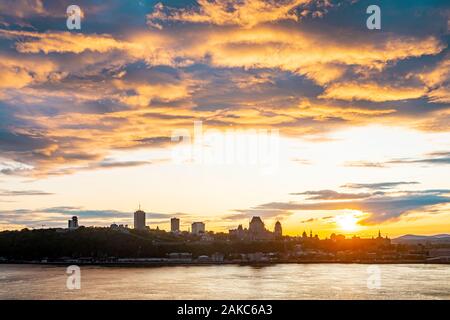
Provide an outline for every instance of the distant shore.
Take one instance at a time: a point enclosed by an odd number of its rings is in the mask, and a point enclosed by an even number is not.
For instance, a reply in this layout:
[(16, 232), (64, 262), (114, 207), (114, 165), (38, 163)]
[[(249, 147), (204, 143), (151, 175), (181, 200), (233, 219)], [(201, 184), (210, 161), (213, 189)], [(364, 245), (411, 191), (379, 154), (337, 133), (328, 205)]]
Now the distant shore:
[(441, 264), (450, 265), (450, 261), (429, 261), (407, 260), (393, 260), (373, 261), (365, 260), (345, 261), (325, 260), (321, 261), (317, 260), (301, 260), (299, 261), (285, 260), (284, 260), (270, 262), (266, 261), (245, 261), (239, 262), (235, 261), (217, 262), (148, 262), (98, 262), (52, 261), (43, 262), (37, 261), (2, 261), (0, 264), (36, 265), (42, 265), (65, 266), (71, 265), (90, 266), (130, 267), (158, 267), (181, 266), (212, 266), (229, 265), (252, 266), (267, 266), (281, 264)]

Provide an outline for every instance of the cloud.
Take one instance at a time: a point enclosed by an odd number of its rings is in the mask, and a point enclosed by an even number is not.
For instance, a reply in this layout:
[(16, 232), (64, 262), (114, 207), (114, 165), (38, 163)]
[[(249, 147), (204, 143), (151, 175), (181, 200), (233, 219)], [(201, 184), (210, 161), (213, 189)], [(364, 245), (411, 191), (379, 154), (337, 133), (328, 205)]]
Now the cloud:
[(372, 195), (369, 193), (343, 193), (337, 192), (333, 190), (322, 190), (318, 191), (309, 191), (298, 193), (291, 193), (291, 195), (306, 195), (311, 196), (306, 198), (308, 200), (332, 200), (355, 199), (362, 199), (370, 197)]
[[(389, 167), (393, 165), (418, 164), (433, 166), (438, 166), (450, 164), (450, 152), (445, 151), (441, 152), (435, 152), (429, 153), (421, 157), (409, 158), (398, 158), (389, 160), (382, 162), (358, 161), (351, 162), (347, 162), (343, 165), (353, 167), (361, 167), (384, 168)], [(365, 184), (349, 184), (341, 187), (350, 187), (354, 186), (356, 187), (361, 186), (362, 188)], [(394, 186), (397, 183), (393, 182)]]
[(450, 102), (450, 87), (448, 84), (447, 86), (438, 88), (434, 90), (431, 91), (428, 95), (429, 98), (431, 102), (438, 103), (444, 103), (449, 104)]
[(450, 164), (450, 152), (436, 152), (428, 154), (426, 157), (411, 159), (408, 158), (404, 159), (395, 159), (388, 161), (388, 163), (393, 164), (417, 164), (438, 165), (443, 165)]
[(72, 33), (67, 31), (63, 32), (50, 32), (46, 33), (25, 31), (7, 30), (0, 30), (0, 36), (11, 39), (20, 37), (24, 40), (16, 43), (16, 48), (18, 52), (25, 53), (37, 53), (42, 52), (47, 54), (52, 52), (61, 53), (81, 53), (87, 51), (87, 50), (95, 52), (104, 53), (115, 49), (122, 50), (130, 49), (138, 47), (138, 45), (120, 41), (115, 39), (110, 35), (106, 34), (100, 35), (95, 34), (87, 35), (80, 33)]
[(406, 215), (416, 212), (424, 211), (434, 206), (446, 205), (450, 203), (450, 189), (444, 189), (442, 190), (425, 190), (413, 192), (405, 192), (398, 194), (393, 193), (388, 195), (384, 193), (380, 194), (376, 193), (370, 197), (362, 200), (344, 201), (325, 201), (305, 203), (291, 202), (273, 202), (260, 205), (254, 208), (257, 210), (269, 210), (289, 212), (303, 210), (318, 210), (322, 211), (335, 210), (357, 210), (366, 213), (366, 217), (358, 223), (365, 225), (371, 225), (391, 221), (395, 221)]
[(382, 190), (386, 190), (395, 188), (399, 186), (406, 185), (416, 185), (420, 183), (418, 182), (408, 182), (400, 181), (398, 182), (392, 182), (370, 183), (349, 183), (342, 186), (341, 185), (342, 188), (363, 189)]
[(362, 161), (351, 161), (350, 162), (346, 162), (345, 161), (344, 166), (353, 167), (374, 168), (383, 168), (387, 165), (381, 162)]
[(0, 90), (11, 89), (20, 89), (35, 83), (46, 81), (57, 71), (57, 67), (55, 63), (49, 60), (38, 57), (32, 59), (29, 57), (14, 57), (0, 52)]
[(18, 191), (8, 190), (1, 190), (0, 188), (0, 197), (6, 197), (25, 196), (38, 196), (53, 195), (53, 193), (43, 192), (45, 191), (31, 190), (22, 190)]
[[(302, 5), (314, 2), (310, 0), (282, 0), (278, 1), (262, 0), (245, 0), (241, 1), (219, 0), (197, 0), (198, 4), (190, 9), (166, 7), (161, 3), (155, 5), (153, 12), (147, 16), (147, 24), (158, 29), (163, 29), (163, 23), (173, 22), (196, 23), (218, 25), (237, 25), (242, 27), (249, 28), (262, 23), (276, 22), (286, 20), (292, 20), (296, 21), (300, 18), (295, 9)], [(323, 1), (322, 6), (325, 7), (331, 4), (327, 1)]]
[(392, 84), (381, 86), (375, 83), (337, 83), (327, 87), (324, 93), (319, 97), (325, 99), (336, 99), (353, 101), (354, 100), (364, 100), (378, 102), (403, 100), (420, 98), (426, 94), (426, 89), (422, 87), (393, 87)]
[(2, 0), (0, 3), (0, 13), (3, 15), (9, 15), (17, 17), (22, 18), (34, 15), (46, 15), (46, 11), (42, 0)]

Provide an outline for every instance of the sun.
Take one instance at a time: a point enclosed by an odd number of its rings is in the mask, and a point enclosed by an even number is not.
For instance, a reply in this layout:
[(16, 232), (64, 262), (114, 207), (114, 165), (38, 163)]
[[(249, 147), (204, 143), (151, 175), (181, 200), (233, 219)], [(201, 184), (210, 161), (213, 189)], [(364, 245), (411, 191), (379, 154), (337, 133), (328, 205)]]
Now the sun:
[(358, 227), (358, 223), (357, 225), (358, 220), (359, 219), (352, 214), (347, 214), (349, 215), (344, 215), (338, 216), (336, 217), (336, 221), (340, 228), (345, 231), (353, 231), (357, 229)]

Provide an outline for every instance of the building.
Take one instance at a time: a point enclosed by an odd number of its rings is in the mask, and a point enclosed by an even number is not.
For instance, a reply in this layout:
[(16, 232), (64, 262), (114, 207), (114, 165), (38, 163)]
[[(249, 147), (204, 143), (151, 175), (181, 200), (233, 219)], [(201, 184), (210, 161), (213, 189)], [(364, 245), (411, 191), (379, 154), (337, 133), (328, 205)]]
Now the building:
[(250, 222), (249, 227), (249, 232), (253, 234), (263, 233), (265, 230), (265, 226), (263, 222), (260, 217), (256, 216), (254, 216)]
[(78, 222), (78, 218), (77, 216), (73, 216), (71, 220), (68, 220), (68, 229), (69, 229), (73, 230), (78, 228), (79, 227)]
[(195, 234), (205, 233), (205, 224), (202, 222), (195, 222), (191, 224), (192, 229), (192, 233)]
[(166, 255), (168, 256), (169, 261), (174, 262), (191, 262), (192, 260), (192, 253), (170, 253)]
[(115, 223), (114, 223), (110, 225), (110, 229), (117, 231), (128, 231), (128, 225), (124, 225), (122, 224), (118, 225)]
[(253, 240), (259, 240), (266, 239), (268, 236), (268, 232), (265, 228), (265, 226), (263, 222), (260, 217), (256, 216), (254, 216), (250, 222), (249, 226), (249, 230), (248, 230), (250, 238)]
[(247, 233), (247, 229), (243, 229), (242, 225), (239, 225), (237, 229), (233, 229), (229, 230), (229, 235), (234, 238), (242, 240), (246, 237)]
[(379, 229), (378, 236), (375, 240), (376, 240), (378, 244), (383, 245), (389, 245), (391, 244), (391, 240), (386, 236), (385, 238), (382, 237), (381, 232)]
[(274, 230), (274, 234), (275, 238), (281, 238), (282, 236), (282, 227), (280, 222), (278, 220), (275, 224)]
[(175, 233), (180, 232), (180, 219), (176, 218), (172, 218), (171, 221), (171, 232)]
[(269, 240), (278, 238), (282, 237), (282, 230), (281, 223), (277, 221), (275, 225), (274, 232), (271, 232), (265, 228), (265, 225), (261, 218), (255, 215), (251, 220), (249, 224), (249, 229), (243, 229), (242, 225), (239, 225), (237, 229), (233, 229), (229, 230), (230, 236), (236, 239), (244, 240)]
[(146, 216), (145, 212), (139, 209), (134, 214), (134, 229), (139, 230), (145, 230), (146, 228)]
[(217, 252), (213, 254), (212, 253), (211, 260), (214, 262), (223, 262), (224, 260), (224, 254), (219, 252)]

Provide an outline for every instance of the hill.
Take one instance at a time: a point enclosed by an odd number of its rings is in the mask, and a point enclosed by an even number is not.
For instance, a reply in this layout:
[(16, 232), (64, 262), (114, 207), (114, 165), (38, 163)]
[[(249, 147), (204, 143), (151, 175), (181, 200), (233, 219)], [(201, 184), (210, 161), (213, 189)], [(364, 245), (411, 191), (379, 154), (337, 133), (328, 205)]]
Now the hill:
[(450, 243), (450, 234), (441, 234), (429, 236), (408, 234), (394, 239), (392, 239), (392, 243), (395, 244), (415, 244), (424, 243), (422, 244), (429, 243), (435, 244), (444, 243)]

